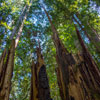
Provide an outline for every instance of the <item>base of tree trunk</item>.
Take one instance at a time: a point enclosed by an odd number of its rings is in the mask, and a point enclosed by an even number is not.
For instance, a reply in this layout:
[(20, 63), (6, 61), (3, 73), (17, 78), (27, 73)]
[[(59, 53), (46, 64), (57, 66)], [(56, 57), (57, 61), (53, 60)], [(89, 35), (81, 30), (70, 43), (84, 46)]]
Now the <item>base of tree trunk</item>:
[[(69, 83), (68, 87), (69, 95), (70, 100), (100, 100), (100, 95), (98, 91), (98, 87), (99, 88), (94, 79), (88, 67), (89, 66), (84, 59), (83, 55), (81, 54), (83, 53), (78, 53), (77, 55), (73, 55), (73, 57), (76, 63), (72, 65), (70, 65), (68, 66), (69, 70)], [(66, 93), (64, 83), (63, 85), (64, 81), (63, 78), (63, 74), (61, 70), (61, 67), (57, 67), (56, 70), (58, 82), (60, 93), (62, 100), (66, 100), (65, 95)]]
[(43, 57), (42, 57), (40, 48), (38, 48), (37, 51), (37, 62), (35, 65), (33, 62), (32, 67), (32, 72), (31, 87), (31, 100), (52, 100), (50, 96), (50, 91), (49, 84), (46, 71), (46, 66), (45, 68)]

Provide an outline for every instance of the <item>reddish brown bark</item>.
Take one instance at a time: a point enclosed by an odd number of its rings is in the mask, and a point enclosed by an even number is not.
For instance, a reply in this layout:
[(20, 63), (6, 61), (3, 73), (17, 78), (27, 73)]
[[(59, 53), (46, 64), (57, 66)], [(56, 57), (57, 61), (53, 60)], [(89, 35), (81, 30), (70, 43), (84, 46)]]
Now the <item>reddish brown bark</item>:
[[(24, 23), (27, 18), (27, 16), (29, 12), (31, 5), (32, 4), (29, 4), (27, 9), (24, 15), (23, 17), (22, 15), (23, 19), (20, 26), (18, 31), (17, 34), (15, 42), (15, 49), (17, 47), (19, 40), (21, 36), (22, 31), (24, 26)], [(12, 38), (13, 38), (15, 33), (13, 35), (12, 33)], [(32, 3), (32, 0), (29, 2)]]
[(31, 69), (33, 70), (32, 73), (32, 81), (30, 81), (34, 83), (31, 84), (31, 88), (33, 88), (31, 91), (31, 100), (52, 100), (50, 96), (50, 91), (49, 84), (47, 76), (46, 69), (43, 58), (41, 53), (41, 49), (39, 48), (37, 48), (37, 63), (36, 64), (32, 64), (35, 66)]
[(98, 100), (94, 98), (92, 92), (91, 94), (90, 88), (92, 85), (91, 81), (92, 82), (91, 80), (90, 82), (90, 78), (92, 77), (89, 76), (88, 69), (86, 69), (86, 61), (85, 63), (84, 58), (82, 54), (80, 53), (79, 52), (76, 59), (77, 59), (76, 63), (77, 61), (76, 65), (77, 63), (77, 71), (76, 71), (74, 76), (75, 76), (79, 85), (78, 86), (80, 87), (80, 91), (82, 95), (83, 100)]
[[(82, 48), (82, 53), (85, 63), (85, 68), (84, 66), (85, 70), (86, 72), (87, 70), (87, 74), (91, 81), (91, 84), (88, 85), (92, 86), (91, 85), (93, 86), (91, 87), (93, 91), (100, 93), (100, 72), (98, 68), (98, 67), (93, 59), (85, 46), (80, 34), (77, 28), (76, 27), (76, 32)], [(87, 85), (89, 82), (87, 83), (86, 81)]]
[(64, 100), (70, 100), (69, 91), (68, 84), (69, 86), (69, 66), (73, 65), (75, 63), (73, 58), (71, 54), (69, 54), (67, 50), (64, 46), (60, 39), (59, 38), (58, 33), (49, 16), (46, 10), (45, 11), (45, 7), (44, 10), (50, 22), (52, 31), (53, 33), (53, 38), (54, 44), (56, 48), (56, 59), (57, 63), (61, 70), (62, 74), (63, 81), (65, 88), (65, 93), (64, 91), (65, 95), (65, 96)]
[[(85, 76), (86, 80), (85, 80), (83, 75), (85, 75), (80, 71), (78, 67), (78, 70), (75, 74), (74, 69), (76, 68), (75, 65), (75, 60), (73, 58), (72, 54), (69, 54), (68, 52), (59, 38), (58, 33), (49, 16), (47, 12), (44, 7), (44, 10), (50, 22), (52, 31), (53, 33), (53, 39), (56, 49), (56, 60), (60, 70), (62, 71), (59, 72), (58, 70), (58, 79), (59, 79), (58, 81), (60, 85), (59, 88), (60, 86), (60, 92), (64, 91), (62, 92), (64, 93), (60, 93), (62, 98), (62, 100), (97, 100), (93, 98), (93, 94), (91, 97), (91, 94), (90, 89), (89, 89), (86, 81), (88, 80), (86, 76)], [(95, 74), (92, 73), (95, 73), (90, 71), (93, 71), (91, 67), (92, 65), (94, 70), (95, 68), (95, 72), (97, 72), (98, 74), (96, 75), (99, 75), (97, 67), (95, 63), (87, 50), (82, 40), (79, 35), (78, 33), (78, 37), (80, 41), (80, 43), (82, 47), (83, 51), (82, 55), (84, 59), (84, 65), (79, 66), (82, 67), (82, 66), (86, 68), (87, 64), (88, 65), (90, 73), (91, 74), (93, 74), (93, 75), (90, 76), (93, 82), (94, 82), (94, 78), (97, 78), (97, 80), (95, 80), (96, 84), (96, 86), (94, 90), (99, 90), (99, 85), (98, 87), (99, 83), (98, 84), (99, 80), (99, 79), (96, 77), (98, 76), (94, 77), (92, 76)], [(86, 70), (86, 74), (88, 74), (88, 79), (89, 77), (89, 73), (88, 70), (84, 69)], [(62, 97), (63, 94), (64, 97)], [(80, 63), (82, 63), (81, 61)], [(62, 75), (62, 79), (61, 77)], [(64, 90), (63, 88), (64, 86)]]
[(0, 67), (1, 67), (0, 70), (0, 92), (2, 89), (3, 85), (6, 71), (7, 67), (7, 65), (9, 58), (10, 51), (9, 49), (7, 54), (7, 50), (4, 50), (3, 54), (1, 58)]
[(3, 66), (5, 58), (6, 58), (7, 54), (6, 52), (8, 51), (5, 49), (2, 54), (1, 58), (0, 59), (0, 78), (1, 80), (1, 75), (3, 71), (1, 70), (3, 70)]
[(37, 81), (36, 68), (36, 63), (35, 65), (34, 61), (32, 61), (31, 72), (32, 76), (31, 77), (31, 96), (30, 100), (38, 100), (38, 94), (37, 85)]
[(61, 67), (57, 67), (56, 69), (57, 79), (59, 88), (60, 94), (62, 100), (66, 100), (66, 98), (65, 88), (62, 75), (60, 68)]
[[(16, 25), (13, 30), (12, 35), (10, 38), (12, 41), (11, 44), (12, 42), (10, 50), (8, 50), (8, 53), (6, 50), (5, 48), (3, 55), (2, 53), (2, 56), (0, 60), (0, 100), (8, 100), (9, 98), (10, 88), (12, 75), (13, 71), (14, 61), (14, 55), (15, 47), (17, 47), (18, 42), (21, 35), (24, 24), (24, 22), (26, 18), (29, 11), (31, 5), (29, 5), (28, 9), (26, 11), (24, 10), (28, 7), (26, 6), (25, 6), (21, 16), (19, 18), (19, 20), (18, 20)], [(15, 40), (12, 40), (13, 39), (16, 32), (18, 28), (18, 26), (21, 20), (22, 20), (21, 26), (18, 31), (18, 34), (16, 40), (16, 46), (15, 44)], [(31, 0), (30, 4), (32, 2), (32, 0)]]
[[(96, 92), (97, 93), (96, 91), (92, 91), (92, 92), (90, 91), (94, 88), (93, 84), (94, 86), (92, 78), (89, 74), (89, 69), (87, 69), (87, 66), (85, 60), (84, 62), (84, 58), (82, 54), (78, 53), (79, 54), (74, 56), (73, 54), (76, 63), (74, 64), (76, 65), (69, 66), (69, 87), (68, 85), (69, 91), (69, 95), (71, 100), (95, 100), (99, 100), (100, 98), (98, 99), (98, 97), (95, 97)], [(63, 83), (65, 81), (63, 80), (62, 75), (63, 74), (59, 66), (56, 70), (57, 72), (58, 86), (59, 84), (60, 93), (62, 100), (66, 100), (64, 95), (65, 93), (65, 89), (64, 91), (65, 87)]]
[(9, 97), (11, 85), (11, 80), (13, 72), (14, 63), (14, 59), (15, 45), (15, 40), (13, 40), (11, 46), (10, 50), (9, 48), (9, 53), (7, 55), (7, 57), (6, 57), (4, 62), (3, 65), (4, 66), (2, 72), (1, 77), (2, 75), (1, 79), (2, 79), (0, 82), (2, 83), (0, 87), (0, 100), (9, 100)]

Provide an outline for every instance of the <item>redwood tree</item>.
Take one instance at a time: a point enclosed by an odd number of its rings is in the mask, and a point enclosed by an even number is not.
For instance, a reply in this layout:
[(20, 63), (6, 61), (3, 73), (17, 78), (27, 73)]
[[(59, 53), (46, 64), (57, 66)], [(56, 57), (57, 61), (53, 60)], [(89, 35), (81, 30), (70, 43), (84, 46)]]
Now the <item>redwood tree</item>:
[(37, 49), (37, 61), (35, 65), (33, 61), (32, 66), (31, 73), (32, 71), (31, 84), (31, 100), (52, 100), (50, 96), (50, 91), (49, 84), (47, 76), (46, 69), (43, 58), (43, 56), (42, 56), (40, 47), (38, 48)]
[[(5, 48), (1, 57), (0, 62), (0, 99), (3, 100), (9, 100), (9, 96), (11, 88), (11, 81), (13, 72), (14, 62), (14, 57), (15, 49), (17, 46), (19, 39), (21, 35), (24, 24), (25, 19), (26, 21), (27, 15), (28, 14), (32, 1), (33, 0), (31, 0), (30, 4), (25, 6), (20, 17), (19, 18), (16, 25), (15, 26), (12, 32), (12, 34), (10, 38), (11, 40), (11, 46), (9, 50), (7, 52), (7, 49)], [(17, 29), (19, 29), (17, 35), (16, 40), (13, 40), (14, 36), (16, 35)], [(17, 27), (21, 24), (19, 23), (22, 22), (20, 27)]]

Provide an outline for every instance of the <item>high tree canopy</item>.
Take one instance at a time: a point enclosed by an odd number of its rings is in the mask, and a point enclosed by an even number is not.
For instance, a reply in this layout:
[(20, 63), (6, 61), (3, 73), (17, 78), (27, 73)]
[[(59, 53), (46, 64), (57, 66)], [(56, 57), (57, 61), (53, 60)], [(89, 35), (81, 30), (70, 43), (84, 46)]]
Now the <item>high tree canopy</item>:
[(100, 1), (98, 0), (0, 0), (0, 100), (59, 100), (100, 100)]

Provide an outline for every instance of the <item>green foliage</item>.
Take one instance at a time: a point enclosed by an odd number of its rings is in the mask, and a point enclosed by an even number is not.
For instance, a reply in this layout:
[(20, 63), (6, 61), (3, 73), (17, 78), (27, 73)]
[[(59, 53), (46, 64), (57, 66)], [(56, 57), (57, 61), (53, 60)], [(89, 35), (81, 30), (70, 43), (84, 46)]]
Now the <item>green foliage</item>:
[[(52, 100), (60, 100), (59, 89), (57, 83), (57, 79), (55, 71), (55, 69), (57, 66), (56, 60), (55, 59), (56, 55), (56, 51), (53, 43), (52, 36), (51, 26), (50, 25), (48, 19), (40, 5), (40, 1), (38, 0), (33, 0), (33, 2), (27, 18), (25, 21), (24, 26), (19, 42), (18, 46), (15, 53), (15, 63), (12, 82), (12, 87), (10, 96), (10, 100), (29, 100), (30, 94), (30, 86), (31, 74), (31, 70), (30, 68), (32, 59), (36, 60), (36, 47), (39, 45), (38, 42), (39, 39), (41, 47), (42, 48), (42, 52), (45, 62), (47, 72), (49, 79), (50, 88)], [(58, 32), (61, 39), (68, 51), (76, 54), (79, 51), (81, 51), (81, 48), (75, 32), (75, 29), (73, 21), (73, 16), (76, 15), (77, 17), (78, 22), (81, 23), (89, 35), (94, 34), (91, 28), (93, 29), (94, 28), (100, 37), (100, 15), (98, 14), (98, 10), (92, 8), (90, 0), (44, 0), (43, 4), (47, 10), (51, 18), (53, 23), (57, 29)], [(21, 14), (22, 10), (26, 4), (29, 5), (29, 0), (1, 0), (0, 3), (0, 51), (0, 55), (5, 47), (5, 46), (9, 47), (11, 41), (9, 38), (16, 23), (18, 19)], [(79, 26), (78, 26), (81, 32), (82, 37), (89, 51), (92, 55), (98, 65), (100, 66), (100, 56), (96, 51), (96, 49), (93, 43), (87, 41), (87, 38), (83, 33)], [(98, 2), (100, 1), (98, 0), (94, 0)], [(95, 5), (94, 1), (92, 3)]]

